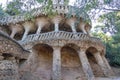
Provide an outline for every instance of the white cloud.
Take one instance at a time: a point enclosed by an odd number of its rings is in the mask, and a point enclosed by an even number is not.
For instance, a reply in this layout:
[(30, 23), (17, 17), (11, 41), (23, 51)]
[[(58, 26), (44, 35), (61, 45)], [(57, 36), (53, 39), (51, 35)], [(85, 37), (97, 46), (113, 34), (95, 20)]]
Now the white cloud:
[(0, 0), (0, 5), (1, 3), (3, 7), (6, 7), (7, 2), (8, 2), (13, 0)]
[(74, 5), (74, 4), (76, 0), (70, 0), (69, 3), (69, 5)]

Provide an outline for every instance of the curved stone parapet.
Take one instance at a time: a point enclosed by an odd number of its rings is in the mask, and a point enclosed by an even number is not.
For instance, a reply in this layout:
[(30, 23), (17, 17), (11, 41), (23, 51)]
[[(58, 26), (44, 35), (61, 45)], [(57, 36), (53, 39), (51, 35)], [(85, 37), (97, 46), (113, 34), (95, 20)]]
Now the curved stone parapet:
[(54, 31), (45, 33), (37, 34), (33, 34), (29, 35), (23, 40), (17, 41), (22, 45), (24, 45), (24, 47), (31, 44), (32, 47), (34, 44), (40, 43), (44, 43), (49, 44), (54, 46), (55, 45), (60, 45), (62, 46), (66, 44), (67, 43), (76, 43), (76, 45), (86, 46), (90, 47), (88, 46), (96, 46), (101, 49), (104, 49), (105, 46), (104, 45), (99, 38), (91, 37), (86, 34), (82, 33), (77, 33), (71, 32), (61, 31), (55, 32), (57, 31)]
[[(28, 12), (25, 12), (25, 13), (13, 16), (10, 16), (0, 17), (0, 24), (3, 25), (9, 25), (11, 23), (15, 24), (16, 23), (22, 22), (28, 20), (32, 19), (31, 18), (32, 16), (32, 18), (42, 15), (47, 15), (47, 12), (46, 14), (45, 9), (46, 5), (39, 7), (32, 10)], [(52, 12), (55, 13), (62, 14), (60, 13), (65, 14), (69, 14), (70, 11), (72, 13), (70, 14), (75, 14), (75, 9), (74, 10), (75, 7), (70, 6), (61, 4), (58, 5), (54, 4), (53, 7)], [(81, 11), (83, 12), (78, 15), (81, 16), (86, 17), (82, 15), (86, 15), (84, 11)], [(80, 9), (78, 8), (76, 8), (76, 9)], [(88, 19), (88, 14), (87, 17)]]
[(32, 34), (27, 36), (25, 40), (23, 40), (23, 42), (28, 41), (26, 42), (30, 41), (43, 40), (57, 39), (61, 39), (70, 40), (89, 40), (98, 42), (101, 40), (99, 38), (91, 37), (86, 34), (82, 33), (75, 33), (71, 32), (61, 31), (55, 32), (57, 31), (53, 31), (51, 32), (44, 33), (38, 34)]

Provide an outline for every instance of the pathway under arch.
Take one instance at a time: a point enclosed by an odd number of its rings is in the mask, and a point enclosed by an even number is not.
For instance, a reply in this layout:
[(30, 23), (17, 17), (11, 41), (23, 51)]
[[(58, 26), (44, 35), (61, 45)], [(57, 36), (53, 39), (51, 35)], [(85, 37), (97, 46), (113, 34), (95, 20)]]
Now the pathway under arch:
[(34, 75), (38, 77), (42, 80), (51, 80), (52, 76), (52, 61), (53, 57), (52, 59), (53, 54), (52, 56), (53, 51), (52, 47), (46, 44), (35, 44), (37, 45), (33, 46), (33, 51), (32, 49), (33, 52), (32, 59), (33, 57), (32, 61), (33, 59), (33, 64), (30, 66), (33, 68), (31, 68)]
[(79, 53), (75, 50), (77, 50), (77, 46), (73, 44), (68, 44), (64, 46), (63, 46), (61, 50), (61, 60), (62, 64), (61, 71), (62, 69), (61, 75), (62, 73), (62, 79), (65, 80), (84, 80), (85, 75), (84, 74), (83, 69), (82, 71), (82, 67), (78, 54)]

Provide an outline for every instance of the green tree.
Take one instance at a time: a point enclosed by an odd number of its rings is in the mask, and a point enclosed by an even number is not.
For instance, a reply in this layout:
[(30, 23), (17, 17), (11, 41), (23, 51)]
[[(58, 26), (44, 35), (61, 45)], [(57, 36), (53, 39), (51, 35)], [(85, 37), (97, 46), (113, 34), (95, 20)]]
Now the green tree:
[(3, 9), (2, 5), (0, 5), (0, 17), (8, 16), (7, 12), (6, 14), (5, 11)]
[[(111, 12), (106, 14), (105, 14), (100, 17), (99, 22), (105, 23), (104, 24), (104, 26), (98, 27), (96, 27), (97, 32), (99, 31), (97, 30), (101, 30), (102, 33), (98, 33), (94, 33), (94, 36), (99, 36), (99, 38), (101, 38), (106, 45), (106, 54), (107, 52), (106, 57), (109, 58), (110, 62), (111, 65), (116, 66), (120, 66), (120, 16), (116, 14), (120, 13), (118, 12)], [(106, 36), (105, 34), (109, 32), (111, 35), (112, 36)]]
[(18, 0), (14, 0), (12, 1), (7, 4), (6, 13), (8, 13), (10, 15), (17, 15), (21, 13), (22, 13), (23, 9), (22, 10), (23, 3)]

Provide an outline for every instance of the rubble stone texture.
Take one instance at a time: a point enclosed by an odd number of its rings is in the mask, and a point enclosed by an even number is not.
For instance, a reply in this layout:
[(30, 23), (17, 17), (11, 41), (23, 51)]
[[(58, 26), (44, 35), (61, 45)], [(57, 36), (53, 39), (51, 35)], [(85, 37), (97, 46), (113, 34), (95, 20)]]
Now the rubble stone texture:
[(19, 80), (18, 67), (19, 66), (15, 63), (17, 62), (6, 60), (2, 60), (4, 61), (0, 61), (0, 80)]

